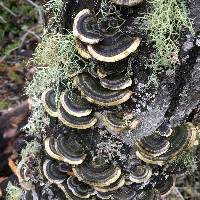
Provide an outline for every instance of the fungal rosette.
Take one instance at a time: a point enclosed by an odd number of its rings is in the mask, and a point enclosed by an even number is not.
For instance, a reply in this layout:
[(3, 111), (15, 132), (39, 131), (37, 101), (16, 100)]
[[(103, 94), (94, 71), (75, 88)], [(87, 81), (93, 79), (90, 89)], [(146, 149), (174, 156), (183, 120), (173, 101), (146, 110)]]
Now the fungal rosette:
[(101, 86), (99, 82), (96, 81), (93, 77), (88, 74), (84, 73), (79, 75), (75, 78), (75, 82), (79, 90), (84, 98), (88, 101), (94, 104), (101, 106), (115, 106), (123, 103), (127, 101), (131, 97), (133, 93), (132, 91), (127, 89), (121, 90), (115, 90), (117, 91), (107, 89)]
[(91, 185), (101, 187), (108, 186), (117, 181), (121, 174), (121, 169), (118, 167), (117, 167), (110, 163), (106, 163), (105, 160), (101, 159), (98, 158), (93, 161), (87, 162), (81, 163), (83, 164), (76, 166), (78, 167), (73, 168), (73, 173), (74, 171), (75, 176), (77, 176), (79, 180)]
[(70, 164), (74, 165), (78, 165), (82, 163), (84, 160), (86, 156), (86, 155), (82, 146), (76, 137), (69, 137), (59, 136), (56, 140), (56, 142), (55, 147), (57, 151), (62, 158), (63, 161)]
[(185, 150), (194, 146), (195, 144), (197, 131), (195, 127), (191, 123), (187, 123), (176, 127), (173, 131), (172, 135), (166, 139), (168, 140), (164, 142), (166, 144), (159, 148), (161, 144), (160, 138), (159, 136), (157, 140), (154, 135), (152, 135), (148, 137), (149, 141), (154, 142), (158, 144), (158, 150), (155, 152), (152, 151), (154, 147), (156, 147), (157, 146), (152, 146), (153, 148), (149, 149), (148, 150), (149, 146), (148, 142), (141, 142), (141, 140), (138, 144), (137, 142), (138, 150), (136, 153), (138, 157), (139, 158), (145, 162), (148, 163), (154, 164), (163, 165), (167, 162), (176, 158), (179, 154)]

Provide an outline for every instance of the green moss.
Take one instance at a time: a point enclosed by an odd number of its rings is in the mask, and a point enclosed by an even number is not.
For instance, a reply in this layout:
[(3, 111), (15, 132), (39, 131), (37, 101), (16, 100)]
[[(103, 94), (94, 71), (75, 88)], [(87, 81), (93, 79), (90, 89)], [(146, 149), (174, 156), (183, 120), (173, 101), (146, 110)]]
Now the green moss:
[(10, 182), (9, 182), (6, 189), (7, 194), (6, 197), (7, 200), (19, 200), (21, 197), (23, 192), (22, 189), (18, 188), (20, 187), (15, 186)]
[(147, 67), (152, 69), (153, 73), (156, 74), (164, 70), (170, 69), (174, 69), (175, 63), (179, 61), (175, 59), (179, 58), (178, 57), (179, 49), (178, 45), (178, 41), (180, 37), (180, 31), (184, 28), (189, 29), (190, 33), (194, 33), (193, 27), (191, 22), (187, 15), (186, 7), (182, 1), (174, 0), (148, 0), (151, 7), (151, 10), (144, 16), (146, 27), (147, 32), (150, 37), (150, 41), (154, 43), (155, 53), (151, 55), (151, 57), (146, 65)]

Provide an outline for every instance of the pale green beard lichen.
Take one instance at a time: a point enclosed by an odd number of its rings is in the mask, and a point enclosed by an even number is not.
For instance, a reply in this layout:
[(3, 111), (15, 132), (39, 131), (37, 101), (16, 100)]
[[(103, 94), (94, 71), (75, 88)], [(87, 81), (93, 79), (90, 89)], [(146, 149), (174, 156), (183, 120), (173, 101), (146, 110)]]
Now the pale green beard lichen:
[(183, 152), (177, 157), (175, 161), (171, 162), (176, 166), (180, 166), (182, 165), (186, 167), (188, 173), (189, 171), (189, 174), (193, 174), (197, 169), (197, 158), (195, 154), (196, 150), (194, 149), (190, 149), (192, 150), (188, 150)]
[[(54, 88), (56, 92), (56, 96), (59, 96), (58, 90), (59, 92), (60, 83), (65, 83), (65, 88), (71, 90), (73, 86), (73, 80), (71, 77), (79, 73), (87, 67), (89, 67), (92, 65), (85, 62), (78, 56), (76, 51), (74, 38), (72, 34), (64, 35), (58, 33), (56, 34), (48, 34), (44, 35), (42, 41), (36, 49), (34, 56), (33, 61), (38, 67), (33, 77), (33, 80), (27, 85), (26, 89), (26, 93), (31, 100), (32, 110), (32, 115), (29, 119), (29, 121), (25, 128), (27, 129), (30, 134), (38, 133), (39, 131), (43, 131), (45, 126), (49, 124), (49, 118), (45, 117), (45, 113), (42, 106), (40, 97), (42, 92), (46, 89), (50, 87)], [(81, 60), (82, 62), (82, 66), (78, 65)]]
[(160, 72), (165, 70), (170, 69), (174, 70), (175, 63), (179, 62), (177, 61), (178, 57), (179, 49), (178, 44), (180, 37), (180, 31), (184, 28), (189, 30), (193, 35), (194, 31), (192, 25), (192, 23), (188, 17), (186, 7), (182, 1), (174, 0), (148, 0), (149, 3), (152, 9), (144, 17), (144, 22), (146, 26), (147, 33), (149, 36), (150, 42), (153, 42), (155, 50), (155, 53), (152, 54), (148, 61), (146, 65), (147, 68), (151, 68), (153, 73), (156, 74)]
[(6, 198), (8, 200), (20, 200), (20, 196), (21, 197), (23, 192), (22, 189), (21, 189), (18, 187), (11, 184), (13, 183), (9, 182), (7, 187), (6, 190), (7, 193)]
[(48, 23), (48, 29), (52, 31), (57, 29), (62, 30), (62, 20), (63, 8), (65, 4), (63, 0), (50, 0), (46, 2), (43, 7), (44, 7), (45, 13), (47, 16), (50, 15), (51, 15), (51, 17)]
[(41, 144), (38, 142), (34, 140), (30, 142), (27, 142), (27, 144), (25, 148), (23, 149), (22, 150), (20, 156), (21, 154), (22, 159), (24, 159), (30, 156), (35, 157), (41, 150)]

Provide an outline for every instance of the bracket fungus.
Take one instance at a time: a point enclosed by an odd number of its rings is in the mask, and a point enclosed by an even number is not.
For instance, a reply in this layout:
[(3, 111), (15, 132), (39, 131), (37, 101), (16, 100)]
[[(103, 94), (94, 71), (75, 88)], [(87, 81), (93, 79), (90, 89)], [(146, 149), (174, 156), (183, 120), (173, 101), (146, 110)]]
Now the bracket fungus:
[(80, 56), (81, 56), (86, 59), (89, 59), (93, 57), (89, 54), (89, 53), (87, 49), (87, 45), (77, 38), (76, 41), (76, 48)]
[[(161, 166), (165, 164), (167, 162), (176, 158), (178, 154), (182, 152), (184, 150), (188, 150), (186, 149), (190, 148), (195, 145), (196, 138), (197, 132), (196, 128), (190, 123), (185, 123), (185, 124), (178, 126), (174, 129), (172, 134), (171, 136), (167, 138), (170, 144), (170, 147), (164, 151), (163, 152), (159, 152), (159, 154), (155, 155), (150, 153), (146, 148), (145, 152), (138, 144), (138, 148), (139, 147), (136, 153), (139, 159), (143, 160), (144, 162), (154, 164), (161, 165)], [(159, 142), (158, 140), (154, 139), (154, 142)], [(148, 137), (152, 137), (154, 136), (150, 136)]]
[(86, 199), (91, 197), (89, 196), (95, 195), (96, 191), (89, 185), (83, 182), (79, 181), (77, 177), (72, 177), (72, 176), (68, 178), (67, 181), (68, 188), (71, 190), (74, 195), (80, 198)]
[(127, 88), (131, 86), (132, 84), (132, 79), (125, 74), (114, 74), (109, 76), (108, 76), (104, 78), (100, 79), (100, 84), (105, 88), (112, 90), (122, 90)]
[(45, 148), (45, 150), (50, 157), (57, 160), (62, 160), (62, 158), (56, 150), (55, 147), (55, 139), (53, 137), (49, 137), (47, 138), (46, 138), (44, 142)]
[(86, 156), (86, 155), (82, 146), (78, 141), (76, 137), (59, 136), (56, 140), (55, 147), (57, 151), (62, 158), (63, 161), (70, 164), (74, 165), (78, 165), (82, 163), (84, 160)]
[(48, 89), (42, 93), (41, 98), (42, 102), (46, 112), (51, 116), (53, 117), (57, 117), (58, 115), (57, 108), (56, 99), (55, 101), (56, 96), (55, 95), (55, 91), (52, 89)]
[(129, 36), (124, 36), (116, 34), (117, 35), (110, 35), (106, 37), (100, 42), (94, 45), (88, 45), (87, 47), (89, 52), (92, 57), (100, 61), (105, 62), (116, 62), (121, 60), (125, 58), (131, 54), (132, 53), (136, 51), (140, 44), (141, 40), (139, 37), (130, 38)]
[(66, 111), (71, 115), (75, 116), (76, 117), (80, 117), (87, 116), (91, 114), (92, 110), (90, 107), (90, 104), (85, 100), (79, 96), (74, 93), (68, 94), (70, 93), (64, 92), (63, 92), (60, 97), (60, 101), (62, 106), (65, 110)]
[(121, 175), (118, 179), (118, 180), (108, 186), (100, 187), (94, 186), (95, 190), (99, 192), (105, 193), (106, 192), (114, 191), (124, 186), (125, 182), (125, 179), (123, 175)]
[(97, 26), (97, 21), (94, 14), (93, 15), (89, 9), (83, 9), (77, 14), (74, 20), (73, 28), (73, 32), (74, 36), (78, 38), (83, 42), (90, 44), (94, 44), (97, 43), (103, 39), (103, 37), (99, 30)]
[(155, 188), (159, 190), (158, 191), (160, 192), (162, 198), (164, 198), (171, 193), (172, 190), (174, 189), (176, 180), (175, 176), (170, 176), (166, 178), (164, 177), (160, 178), (156, 184)]
[(140, 183), (147, 182), (150, 178), (152, 175), (152, 170), (150, 166), (144, 165), (136, 165), (132, 171), (129, 177), (130, 180), (135, 183)]
[(58, 111), (59, 115), (58, 113), (58, 119), (64, 124), (69, 127), (77, 129), (87, 129), (92, 127), (96, 124), (97, 120), (94, 116), (90, 115), (89, 116), (77, 117), (74, 116), (69, 114), (62, 106), (60, 106)]
[(73, 173), (74, 171), (75, 176), (77, 176), (79, 180), (84, 182), (90, 185), (101, 187), (108, 186), (117, 181), (121, 174), (121, 170), (120, 168), (115, 166), (111, 163), (106, 163), (104, 159), (102, 159), (98, 158), (94, 160), (89, 162), (84, 162), (80, 165), (77, 166), (73, 168)]
[(138, 124), (139, 126), (139, 121), (137, 119), (133, 118), (129, 120), (126, 120), (124, 116), (124, 113), (120, 112), (122, 113), (110, 112), (106, 112), (108, 113), (104, 113), (102, 122), (108, 130), (116, 132), (122, 132), (127, 129), (131, 130), (137, 128)]
[(104, 106), (115, 106), (121, 104), (125, 102), (130, 98), (133, 93), (133, 92), (127, 89), (123, 90), (119, 90), (115, 91), (104, 88), (92, 77), (88, 74), (84, 73), (86, 74), (81, 74), (75, 77), (75, 82), (77, 86), (83, 97), (87, 99), (88, 101), (97, 105)]
[(66, 174), (60, 171), (59, 170), (58, 165), (55, 161), (49, 160), (45, 160), (45, 162), (43, 164), (43, 173), (46, 178), (49, 182), (59, 184), (63, 182), (66, 178)]

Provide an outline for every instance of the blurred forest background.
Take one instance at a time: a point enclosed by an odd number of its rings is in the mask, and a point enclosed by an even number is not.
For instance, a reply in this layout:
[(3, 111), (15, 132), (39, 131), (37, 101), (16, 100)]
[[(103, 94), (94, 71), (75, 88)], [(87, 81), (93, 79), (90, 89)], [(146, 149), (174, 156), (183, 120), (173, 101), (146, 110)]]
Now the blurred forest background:
[[(26, 122), (28, 117), (29, 112), (27, 100), (26, 96), (24, 94), (24, 87), (26, 81), (31, 79), (35, 67), (30, 61), (38, 42), (40, 42), (43, 28), (43, 13), (41, 1), (27, 0), (0, 0), (0, 183), (12, 174), (13, 170), (12, 160), (15, 159), (15, 154), (19, 141), (23, 139), (21, 128)], [(196, 200), (200, 199), (199, 189), (200, 187), (200, 183), (199, 172), (194, 172), (196, 173), (189, 174), (186, 178), (180, 179), (175, 191), (168, 199), (181, 199)]]
[(12, 160), (15, 160), (15, 153), (17, 150), (17, 146), (21, 139), (23, 134), (21, 127), (26, 123), (29, 112), (27, 98), (24, 94), (24, 88), (27, 80), (31, 80), (32, 75), (35, 67), (29, 61), (33, 54), (35, 48), (41, 37), (43, 26), (43, 14), (41, 2), (32, 0), (0, 0), (0, 184), (6, 179), (13, 174), (14, 168)]

